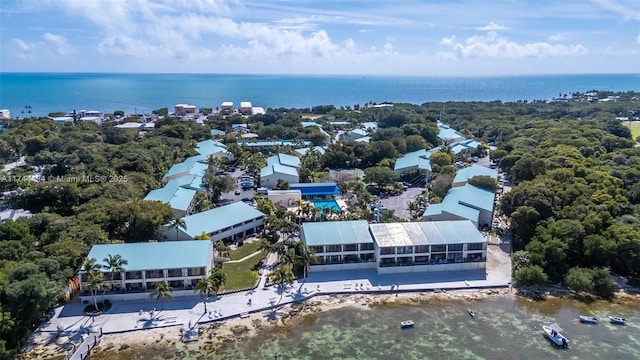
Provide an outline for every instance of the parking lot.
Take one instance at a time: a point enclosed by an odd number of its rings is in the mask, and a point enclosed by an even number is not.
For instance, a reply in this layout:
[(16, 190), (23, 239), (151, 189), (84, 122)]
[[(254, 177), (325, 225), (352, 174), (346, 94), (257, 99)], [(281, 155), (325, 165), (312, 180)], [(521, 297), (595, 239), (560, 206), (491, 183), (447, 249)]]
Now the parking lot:
[[(253, 188), (244, 190), (242, 189), (241, 184), (240, 178), (246, 175), (244, 171), (240, 169), (236, 168), (234, 172), (228, 173), (227, 174), (235, 179), (237, 185), (235, 189), (228, 192), (222, 194), (220, 200), (222, 204), (226, 204), (235, 202), (240, 201), (243, 199), (253, 199), (255, 191)], [(239, 190), (239, 194), (236, 194), (236, 190)]]

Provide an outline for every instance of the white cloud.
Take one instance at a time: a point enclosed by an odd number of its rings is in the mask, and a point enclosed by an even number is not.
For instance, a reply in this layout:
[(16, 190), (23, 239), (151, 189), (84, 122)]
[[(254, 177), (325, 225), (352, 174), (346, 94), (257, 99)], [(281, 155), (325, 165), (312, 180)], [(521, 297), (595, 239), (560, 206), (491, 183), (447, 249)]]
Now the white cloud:
[(495, 31), (490, 31), (485, 35), (475, 35), (468, 38), (463, 42), (455, 42), (455, 37), (443, 38), (440, 44), (450, 47), (450, 51), (442, 51), (437, 53), (437, 57), (442, 59), (461, 58), (506, 58), (541, 57), (555, 56), (556, 57), (582, 55), (588, 52), (586, 48), (580, 44), (574, 45), (552, 44), (541, 42), (519, 44), (504, 37), (499, 36)]
[(489, 22), (488, 24), (482, 27), (476, 28), (476, 30), (485, 31), (489, 31), (502, 30), (506, 29), (504, 25), (500, 25), (493, 22)]
[(624, 20), (640, 20), (640, 12), (637, 0), (620, 1), (610, 0), (591, 0), (595, 3), (605, 9), (616, 13), (622, 16)]
[(60, 57), (65, 56), (76, 52), (69, 44), (67, 40), (64, 36), (54, 34), (47, 32), (43, 34), (41, 41), (33, 42), (27, 42), (21, 39), (15, 38), (11, 40), (11, 44), (15, 46), (18, 51), (14, 53), (18, 58), (25, 59)]
[(564, 33), (557, 33), (548, 37), (548, 40), (552, 42), (556, 42), (561, 41), (566, 39), (566, 34)]

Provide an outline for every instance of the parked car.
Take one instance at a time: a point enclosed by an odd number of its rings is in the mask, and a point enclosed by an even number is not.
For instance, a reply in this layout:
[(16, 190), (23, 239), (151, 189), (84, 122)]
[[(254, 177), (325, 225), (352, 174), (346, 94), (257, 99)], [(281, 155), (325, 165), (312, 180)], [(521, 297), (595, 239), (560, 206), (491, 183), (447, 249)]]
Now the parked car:
[(240, 195), (241, 194), (241, 190), (240, 189), (236, 189), (235, 191), (235, 195)]
[(261, 187), (256, 190), (256, 192), (257, 194), (264, 195), (268, 194), (268, 189), (264, 187)]

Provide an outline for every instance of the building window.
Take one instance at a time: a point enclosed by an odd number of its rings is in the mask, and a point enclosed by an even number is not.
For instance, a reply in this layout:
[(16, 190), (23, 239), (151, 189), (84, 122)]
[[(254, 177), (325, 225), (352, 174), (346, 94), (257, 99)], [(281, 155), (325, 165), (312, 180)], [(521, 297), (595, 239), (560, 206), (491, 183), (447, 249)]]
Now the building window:
[(360, 245), (360, 251), (367, 251), (374, 250), (374, 244), (372, 243), (363, 243), (361, 244)]
[(481, 253), (474, 253), (472, 254), (468, 254), (467, 257), (467, 261), (472, 262), (477, 262), (484, 261), (483, 254)]
[(201, 276), (205, 275), (205, 271), (204, 267), (200, 268), (189, 268), (188, 271), (188, 276)]
[(342, 250), (342, 246), (340, 245), (327, 245), (326, 247), (326, 251), (327, 253), (336, 252), (341, 252)]
[(448, 247), (448, 251), (452, 252), (453, 251), (463, 251), (463, 244), (449, 244)]
[(310, 248), (315, 254), (319, 254), (324, 252), (324, 247), (322, 246), (311, 246)]
[(380, 248), (380, 254), (383, 255), (391, 255), (395, 254), (395, 248), (393, 247), (384, 247)]
[(382, 267), (395, 266), (395, 260), (392, 258), (382, 258), (380, 261), (380, 266)]
[(164, 278), (164, 272), (161, 270), (147, 270), (145, 275), (146, 279), (163, 278)]
[(441, 252), (445, 252), (446, 250), (446, 245), (432, 245), (431, 248), (431, 252), (434, 253)]
[(415, 253), (429, 253), (429, 245), (419, 245), (415, 247)]
[(397, 247), (397, 254), (412, 254), (413, 252), (413, 246), (408, 246), (404, 247)]
[(344, 258), (344, 263), (357, 263), (358, 261), (358, 256), (354, 254), (352, 255), (345, 255)]
[(328, 264), (332, 264), (341, 263), (342, 261), (342, 256), (340, 255), (329, 255), (331, 256), (326, 256), (326, 263)]
[(415, 264), (427, 264), (429, 261), (429, 256), (416, 256), (415, 259)]
[(168, 284), (171, 288), (183, 288), (184, 286), (184, 282), (181, 280), (177, 280), (173, 281), (169, 281)]
[(374, 259), (374, 254), (372, 253), (367, 253), (363, 254), (360, 254), (360, 260), (363, 262), (372, 262)]
[(484, 248), (484, 243), (469, 243), (471, 244), (467, 244), (467, 250), (471, 251), (472, 250), (483, 250)]
[(342, 247), (344, 248), (344, 252), (354, 252), (358, 250), (358, 248), (357, 244), (346, 244)]
[(182, 269), (169, 269), (168, 272), (168, 277), (182, 277)]
[(447, 260), (450, 262), (461, 262), (463, 257), (463, 253), (461, 252), (449, 252), (447, 255)]
[(138, 279), (142, 279), (142, 272), (140, 271), (130, 271), (126, 272), (126, 278), (127, 280)]
[(406, 266), (414, 264), (411, 257), (398, 257), (398, 262), (400, 266)]

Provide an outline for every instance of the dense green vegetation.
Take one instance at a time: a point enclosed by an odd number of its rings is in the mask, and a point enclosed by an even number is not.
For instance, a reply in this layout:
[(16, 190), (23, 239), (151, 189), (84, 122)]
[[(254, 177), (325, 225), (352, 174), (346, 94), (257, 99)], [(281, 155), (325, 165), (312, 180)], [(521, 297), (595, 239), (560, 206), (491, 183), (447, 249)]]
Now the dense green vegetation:
[[(615, 102), (460, 102), (412, 104), (396, 104), (392, 110), (356, 105), (352, 107), (317, 106), (309, 109), (269, 109), (266, 114), (251, 117), (211, 115), (205, 127), (166, 116), (156, 121), (156, 128), (140, 135), (138, 130), (113, 129), (113, 122), (58, 125), (47, 118), (2, 123), (10, 130), (0, 134), (0, 163), (10, 163), (24, 156), (28, 166), (15, 169), (10, 176), (0, 176), (0, 191), (11, 193), (4, 198), (12, 207), (29, 209), (35, 217), (0, 223), (0, 356), (7, 357), (20, 346), (53, 305), (59, 301), (64, 285), (77, 272), (92, 244), (162, 240), (162, 225), (175, 219), (169, 206), (140, 200), (152, 189), (158, 188), (162, 175), (175, 163), (195, 154), (194, 143), (209, 138), (213, 127), (227, 132), (222, 141), (249, 172), (258, 171), (269, 154), (237, 146), (231, 123), (245, 123), (263, 139), (309, 140), (319, 146), (329, 138), (315, 126), (302, 127), (303, 114), (315, 114), (324, 131), (332, 137), (339, 128), (327, 123), (336, 119), (353, 123), (378, 122), (379, 130), (370, 131), (371, 143), (335, 141), (329, 144), (325, 155), (312, 150), (302, 158), (300, 172), (302, 181), (337, 181), (341, 190), (353, 195), (349, 212), (319, 211), (301, 204), (295, 213), (288, 213), (258, 200), (258, 208), (267, 214), (265, 234), (271, 247), (281, 233), (287, 242), (298, 231), (300, 222), (333, 219), (373, 219), (369, 203), (382, 189), (399, 189), (398, 182), (426, 178), (419, 169), (396, 176), (392, 170), (396, 159), (411, 151), (443, 146), (431, 159), (433, 171), (429, 194), (432, 204), (440, 201), (450, 187), (455, 171), (454, 162), (482, 154), (482, 149), (456, 159), (448, 145), (438, 141), (436, 121), (440, 119), (467, 136), (497, 146), (490, 154), (510, 176), (514, 188), (503, 196), (500, 210), (511, 219), (515, 245), (514, 268), (517, 281), (524, 286), (549, 281), (564, 282), (572, 289), (610, 295), (609, 272), (640, 278), (640, 148), (635, 147), (630, 131), (614, 117), (640, 109), (638, 94), (625, 93)], [(211, 208), (221, 193), (232, 186), (227, 178), (215, 176), (220, 165), (212, 160), (206, 182), (209, 192), (196, 206), (201, 210)], [(279, 284), (306, 267), (311, 259), (296, 246), (289, 244), (281, 253), (292, 252), (291, 258), (271, 280)], [(350, 176), (330, 177), (329, 169), (363, 170), (365, 183)], [(43, 182), (32, 182), (27, 177), (34, 172), (30, 166), (42, 167)], [(225, 263), (226, 289), (235, 287), (233, 273)], [(480, 186), (494, 189), (496, 184), (481, 177), (473, 180)], [(390, 210), (382, 210), (381, 221), (398, 221)], [(291, 153), (291, 148), (281, 147), (270, 151)]]

